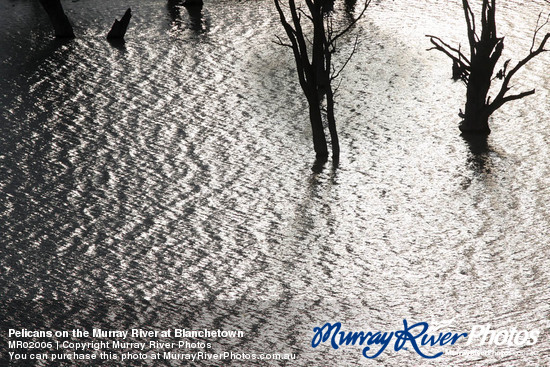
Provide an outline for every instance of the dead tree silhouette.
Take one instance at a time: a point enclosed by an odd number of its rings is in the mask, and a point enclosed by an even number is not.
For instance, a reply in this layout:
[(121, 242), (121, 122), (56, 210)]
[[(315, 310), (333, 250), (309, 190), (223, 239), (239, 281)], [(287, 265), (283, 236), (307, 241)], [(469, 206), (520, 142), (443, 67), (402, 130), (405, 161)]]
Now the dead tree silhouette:
[[(427, 35), (434, 46), (428, 50), (434, 49), (444, 53), (453, 60), (453, 79), (463, 81), (467, 87), (465, 108), (464, 112), (460, 111), (459, 116), (463, 119), (459, 126), (460, 130), (465, 134), (473, 133), (489, 135), (490, 131), (488, 120), (492, 113), (506, 103), (535, 93), (534, 89), (515, 94), (508, 94), (512, 77), (524, 66), (535, 57), (543, 52), (548, 51), (544, 48), (550, 36), (550, 32), (546, 34), (536, 47), (537, 36), (539, 32), (548, 22), (548, 17), (544, 22), (540, 13), (532, 39), (529, 54), (514, 66), (510, 67), (510, 60), (505, 61), (502, 67), (495, 73), (495, 67), (501, 56), (504, 46), (504, 37), (498, 37), (495, 15), (496, 11), (496, 0), (483, 0), (481, 16), (481, 33), (477, 32), (475, 17), (468, 0), (462, 0), (470, 51), (468, 56), (459, 48), (453, 47), (446, 43), (439, 37)], [(500, 90), (492, 100), (489, 94), (491, 84), (494, 79), (502, 80)]]
[[(289, 21), (282, 5), (282, 0), (274, 0), (280, 19), (290, 43), (285, 42), (279, 38), (277, 43), (292, 49), (294, 56), (300, 84), (308, 102), (309, 108), (309, 115), (312, 129), (314, 150), (318, 162), (325, 162), (328, 157), (327, 142), (323, 126), (322, 111), (322, 101), (326, 96), (326, 116), (330, 135), (333, 161), (337, 164), (340, 154), (340, 149), (334, 113), (334, 90), (331, 83), (340, 73), (347, 64), (355, 51), (357, 44), (357, 38), (352, 52), (339, 70), (335, 70), (332, 63), (332, 56), (336, 49), (336, 42), (344, 35), (348, 33), (365, 12), (371, 0), (366, 1), (364, 6), (358, 17), (353, 20), (342, 30), (336, 31), (333, 26), (332, 14), (333, 0), (304, 0), (305, 7), (298, 6), (294, 0), (288, 0)], [(303, 20), (311, 26), (313, 36), (309, 38), (304, 27)]]

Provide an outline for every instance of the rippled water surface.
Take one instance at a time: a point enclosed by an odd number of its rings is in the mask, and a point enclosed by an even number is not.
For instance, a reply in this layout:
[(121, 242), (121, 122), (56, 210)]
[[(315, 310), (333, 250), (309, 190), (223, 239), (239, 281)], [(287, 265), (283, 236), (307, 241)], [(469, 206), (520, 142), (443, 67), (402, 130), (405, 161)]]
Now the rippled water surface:
[[(466, 44), (460, 1), (375, 1), (349, 37), (342, 40), (335, 60), (345, 60), (359, 34), (358, 51), (343, 74), (337, 97), (336, 114), (342, 148), (341, 166), (312, 173), (313, 155), (306, 103), (299, 88), (290, 51), (274, 44), (275, 34), (283, 35), (271, 1), (208, 1), (199, 15), (164, 0), (63, 2), (78, 38), (71, 41), (54, 41), (46, 15), (36, 1), (6, 0), (1, 2), (0, 39), (0, 293), (5, 300), (126, 300), (149, 316), (143, 321), (130, 312), (118, 324), (160, 328), (178, 317), (170, 305), (196, 301), (208, 306), (196, 312), (217, 326), (252, 330), (239, 349), (299, 353), (292, 365), (400, 365), (531, 366), (550, 361), (549, 323), (550, 215), (550, 57), (545, 53), (528, 65), (513, 83), (516, 92), (536, 87), (535, 95), (502, 107), (490, 121), (493, 131), (486, 145), (469, 144), (459, 136), (457, 111), (464, 103), (464, 86), (450, 81), (451, 61), (429, 48), (425, 34), (436, 34), (451, 42)], [(387, 351), (374, 362), (361, 357), (360, 348), (310, 349), (311, 328), (327, 321), (342, 321), (349, 330), (397, 330), (405, 318), (417, 321), (454, 319), (454, 330), (469, 331), (474, 324), (491, 324), (493, 328), (542, 329), (540, 340), (520, 357), (447, 357), (427, 362), (410, 351)], [(515, 61), (528, 53), (537, 15), (550, 6), (543, 1), (504, 1), (497, 15), (501, 34), (506, 35), (504, 56)], [(124, 45), (111, 45), (104, 38), (114, 18), (130, 5), (134, 14)], [(339, 6), (336, 18), (343, 27), (353, 16)], [(65, 311), (53, 309), (45, 325), (54, 325)], [(190, 327), (202, 325), (182, 316), (177, 322)], [(223, 311), (206, 311), (209, 305), (224, 301)]]

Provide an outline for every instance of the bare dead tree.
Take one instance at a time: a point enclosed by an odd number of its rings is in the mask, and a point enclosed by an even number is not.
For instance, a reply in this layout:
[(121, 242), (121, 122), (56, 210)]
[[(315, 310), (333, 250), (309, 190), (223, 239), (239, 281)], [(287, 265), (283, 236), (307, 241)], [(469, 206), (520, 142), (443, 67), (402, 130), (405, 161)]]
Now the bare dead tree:
[[(550, 37), (550, 33), (546, 34), (539, 44), (535, 47), (539, 31), (548, 23), (549, 19), (541, 23), (541, 17), (540, 13), (533, 35), (531, 47), (528, 55), (513, 67), (509, 68), (510, 60), (505, 61), (502, 67), (494, 74), (495, 68), (504, 48), (504, 37), (498, 37), (495, 18), (496, 6), (496, 0), (483, 0), (481, 16), (481, 34), (476, 29), (476, 21), (468, 0), (462, 0), (470, 51), (468, 57), (460, 48), (452, 47), (437, 36), (427, 35), (434, 46), (428, 50), (434, 49), (445, 53), (453, 62), (453, 79), (463, 81), (467, 87), (465, 111), (460, 111), (459, 116), (463, 119), (459, 127), (463, 133), (473, 133), (490, 134), (488, 120), (491, 114), (507, 102), (523, 98), (535, 93), (534, 89), (516, 94), (505, 95), (510, 89), (510, 82), (512, 78), (519, 70), (540, 53), (547, 51), (544, 47)], [(492, 81), (496, 78), (502, 80), (501, 88), (493, 100), (488, 96)]]
[[(355, 47), (348, 59), (339, 70), (335, 70), (332, 64), (332, 55), (336, 49), (336, 42), (344, 35), (348, 33), (365, 12), (371, 0), (367, 0), (361, 13), (342, 30), (338, 31), (334, 29), (332, 16), (333, 0), (304, 0), (305, 7), (297, 6), (295, 0), (288, 0), (289, 21), (282, 5), (282, 0), (274, 0), (282, 24), (290, 43), (285, 42), (279, 37), (277, 43), (292, 49), (294, 56), (300, 85), (308, 101), (314, 148), (317, 160), (323, 162), (327, 160), (328, 156), (327, 142), (323, 126), (322, 111), (322, 101), (326, 95), (326, 112), (328, 127), (331, 139), (332, 156), (334, 161), (338, 161), (340, 153), (339, 143), (334, 114), (334, 91), (332, 87), (332, 81), (337, 78), (355, 51)], [(302, 20), (308, 21), (312, 27), (313, 36), (311, 40), (304, 31)]]

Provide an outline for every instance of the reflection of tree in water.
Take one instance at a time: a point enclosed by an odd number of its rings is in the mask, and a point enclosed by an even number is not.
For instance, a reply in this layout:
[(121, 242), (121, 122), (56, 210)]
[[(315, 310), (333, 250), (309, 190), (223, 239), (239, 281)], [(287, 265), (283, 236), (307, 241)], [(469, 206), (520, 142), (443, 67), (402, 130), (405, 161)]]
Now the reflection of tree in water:
[(465, 135), (463, 134), (462, 136), (466, 143), (468, 147), (470, 152), (469, 156), (467, 160), (467, 165), (475, 172), (479, 174), (486, 174), (491, 172), (491, 168), (492, 164), (490, 155), (492, 152), (488, 142), (488, 137), (483, 135), (473, 135), (469, 134)]
[[(201, 33), (207, 31), (206, 23), (203, 18), (202, 9), (202, 2), (193, 2), (178, 0), (168, 0), (167, 6), (169, 15), (172, 22), (176, 28), (181, 30), (186, 29), (190, 29), (196, 32)], [(182, 9), (187, 10), (188, 21), (184, 22), (184, 15), (182, 18)]]

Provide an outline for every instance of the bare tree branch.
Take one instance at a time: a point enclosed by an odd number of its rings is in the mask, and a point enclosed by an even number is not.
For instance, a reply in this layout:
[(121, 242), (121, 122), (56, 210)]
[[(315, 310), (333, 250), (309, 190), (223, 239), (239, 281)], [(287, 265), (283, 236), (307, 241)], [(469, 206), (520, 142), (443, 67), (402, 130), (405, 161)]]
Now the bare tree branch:
[(292, 44), (284, 43), (278, 35), (276, 35), (277, 41), (272, 41), (276, 44), (281, 46), (288, 47), (292, 48), (293, 47)]
[(536, 38), (539, 31), (549, 22), (550, 18), (550, 13), (548, 16), (546, 20), (540, 27), (538, 26), (542, 13), (539, 13), (539, 14), (535, 28), (534, 34), (533, 35), (532, 42), (530, 50), (530, 52), (533, 52), (533, 48), (535, 44)]
[(298, 8), (298, 11), (312, 22), (313, 22), (313, 18), (305, 12), (302, 8)]
[(541, 53), (547, 51), (543, 48), (550, 37), (550, 33), (547, 33), (543, 39), (539, 46), (536, 50), (529, 53), (529, 55), (522, 60), (512, 69), (509, 72), (505, 77), (500, 90), (490, 107), (493, 111), (499, 108), (503, 103), (507, 102), (507, 100), (501, 103), (502, 100), (504, 100), (505, 93), (510, 89), (508, 86), (513, 76), (517, 72), (531, 60), (536, 56)]
[[(303, 88), (307, 85), (306, 70), (309, 64), (309, 60), (304, 60), (303, 56), (300, 51), (301, 47), (300, 47), (298, 39), (296, 30), (289, 24), (283, 11), (280, 5), (280, 0), (275, 0), (276, 8), (279, 14), (281, 23), (291, 43), (291, 48), (292, 48), (296, 63), (299, 80), (300, 84)], [(293, 3), (293, 0), (288, 1)], [(307, 49), (306, 51), (306, 57), (307, 55)], [(308, 61), (305, 64), (304, 61)]]
[[(426, 50), (436, 49), (444, 53), (452, 59), (458, 61), (456, 62), (463, 63), (469, 70), (470, 62), (466, 56), (458, 49), (452, 47), (443, 41), (438, 37), (430, 35), (426, 35), (426, 37), (429, 37), (431, 42), (435, 47), (430, 48)], [(459, 57), (452, 55), (450, 51), (456, 52)], [(442, 44), (439, 44), (433, 40), (435, 40)]]
[(470, 47), (470, 54), (472, 58), (475, 54), (476, 50), (475, 49), (475, 45), (479, 40), (476, 33), (475, 26), (475, 18), (470, 6), (467, 0), (463, 0), (463, 7), (465, 15), (467, 26), (467, 33), (469, 41)]
[(352, 58), (356, 51), (358, 43), (358, 36), (356, 36), (353, 48), (348, 57), (344, 63), (338, 71), (334, 73), (334, 71), (331, 76), (331, 80), (333, 80), (339, 77), (339, 76), (343, 70), (345, 68)]
[(331, 43), (333, 43), (339, 38), (348, 32), (363, 16), (366, 11), (367, 8), (370, 4), (371, 0), (366, 0), (363, 8), (361, 12), (358, 17), (351, 22), (347, 27), (331, 39)]

